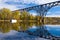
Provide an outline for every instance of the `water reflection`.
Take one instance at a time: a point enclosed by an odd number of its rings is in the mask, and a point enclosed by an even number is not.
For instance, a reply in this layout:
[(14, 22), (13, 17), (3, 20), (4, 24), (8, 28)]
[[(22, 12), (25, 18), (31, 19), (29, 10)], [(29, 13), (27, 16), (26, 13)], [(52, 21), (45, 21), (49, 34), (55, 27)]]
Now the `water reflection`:
[[(10, 31), (12, 33), (15, 31), (17, 33), (21, 31), (24, 31), (30, 35), (39, 36), (39, 37), (50, 38), (53, 36), (58, 37), (60, 37), (60, 29), (58, 25), (56, 26), (57, 25), (53, 26), (49, 25), (51, 26), (45, 25), (41, 24), (43, 23), (35, 22), (19, 22), (15, 23), (5, 22), (0, 22), (0, 33), (3, 33), (1, 34), (5, 33), (10, 34)], [(11, 31), (11, 30), (15, 30), (12, 32)]]
[(0, 32), (5, 33), (9, 32), (11, 30), (19, 30), (19, 26), (18, 28), (19, 24), (20, 23), (16, 23), (12, 24), (9, 22), (0, 22)]
[(60, 25), (46, 25), (46, 28), (49, 32), (50, 33), (54, 36), (60, 37)]
[(20, 31), (24, 31), (30, 28), (32, 28), (32, 26), (35, 26), (42, 25), (37, 22), (36, 23), (32, 22), (19, 22), (15, 23), (5, 22), (0, 22), (0, 32), (5, 33), (9, 32), (11, 30)]

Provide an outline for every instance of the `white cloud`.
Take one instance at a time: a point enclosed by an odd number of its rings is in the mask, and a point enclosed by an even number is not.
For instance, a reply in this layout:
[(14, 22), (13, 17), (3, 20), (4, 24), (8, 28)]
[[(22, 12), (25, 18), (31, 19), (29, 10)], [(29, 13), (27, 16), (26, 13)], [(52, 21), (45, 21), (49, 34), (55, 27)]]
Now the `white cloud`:
[(5, 8), (7, 8), (11, 10), (12, 11), (17, 9), (19, 9), (15, 7), (17, 6), (11, 5), (10, 5), (3, 3), (7, 0), (0, 0), (0, 9)]
[[(13, 2), (20, 2), (25, 5), (26, 4), (32, 4), (30, 3), (37, 4), (38, 5), (47, 3), (57, 1), (59, 0), (49, 0), (51, 1), (47, 0), (0, 0), (0, 9), (3, 8), (9, 8), (10, 10), (14, 10), (19, 9), (15, 6), (17, 5), (13, 5), (5, 4), (5, 2), (10, 2), (8, 1)], [(20, 5), (21, 5), (21, 4), (20, 3)], [(23, 5), (22, 4), (22, 6), (23, 6)], [(19, 6), (18, 5), (18, 7), (19, 7)]]
[(33, 14), (31, 15), (36, 16), (38, 14), (36, 13), (31, 12), (30, 14)]
[(43, 4), (52, 2), (57, 1), (59, 0), (36, 0), (38, 1), (35, 0), (35, 3), (38, 4)]
[(7, 8), (11, 10), (12, 11), (17, 9), (15, 6), (3, 4), (0, 4), (0, 9), (5, 8)]
[(56, 11), (52, 12), (47, 12), (46, 16), (47, 15), (60, 15), (60, 11)]
[(60, 17), (60, 12), (58, 11), (56, 12), (51, 12), (47, 13), (45, 17)]
[(4, 0), (7, 1), (19, 2), (30, 4), (31, 3), (39, 4), (43, 4), (51, 2), (57, 1), (59, 0), (49, 0), (51, 1), (47, 0)]
[(46, 17), (60, 17), (60, 15), (46, 15)]

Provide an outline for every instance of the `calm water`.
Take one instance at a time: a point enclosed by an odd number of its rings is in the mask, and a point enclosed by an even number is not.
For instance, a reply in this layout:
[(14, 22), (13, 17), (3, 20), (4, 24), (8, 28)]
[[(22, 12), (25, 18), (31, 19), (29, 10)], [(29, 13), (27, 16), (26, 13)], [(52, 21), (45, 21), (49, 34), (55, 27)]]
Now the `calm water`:
[(60, 37), (60, 25), (46, 25), (46, 28), (49, 32), (50, 33), (54, 36), (59, 37)]
[[(8, 22), (0, 22), (0, 39), (7, 40), (7, 39), (13, 40), (14, 39), (15, 40), (15, 39), (21, 39), (22, 40), (27, 38), (27, 40), (29, 40), (29, 39), (34, 40), (34, 38), (38, 38), (39, 36), (43, 36), (44, 34), (46, 37), (47, 35), (51, 35), (56, 37), (60, 37), (60, 25), (42, 25), (42, 24), (38, 24), (38, 23), (20, 23), (18, 22), (18, 23), (14, 23), (13, 24)], [(22, 32), (22, 31), (25, 31), (25, 32)], [(31, 39), (32, 38), (32, 39)]]

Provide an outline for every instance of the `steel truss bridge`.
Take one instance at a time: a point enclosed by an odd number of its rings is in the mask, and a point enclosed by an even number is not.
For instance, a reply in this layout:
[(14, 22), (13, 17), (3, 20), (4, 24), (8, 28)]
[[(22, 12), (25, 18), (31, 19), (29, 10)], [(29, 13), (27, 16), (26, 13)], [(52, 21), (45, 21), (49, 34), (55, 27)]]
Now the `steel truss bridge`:
[[(54, 2), (53, 2), (45, 4), (35, 6), (22, 9), (18, 10), (21, 11), (25, 11), (29, 12), (31, 10), (36, 10), (38, 14), (38, 15), (43, 17), (46, 16), (46, 15), (49, 10), (50, 9), (55, 6), (60, 6), (60, 1), (56, 1)], [(51, 35), (44, 27), (45, 26), (42, 26), (34, 32), (33, 33), (28, 31), (29, 34), (37, 36), (37, 35), (44, 38), (48, 38), (52, 40), (60, 40), (60, 37), (56, 37)], [(40, 34), (35, 34), (38, 33)]]
[(57, 1), (53, 2), (45, 4), (34, 6), (22, 9), (19, 9), (19, 11), (25, 11), (29, 12), (31, 10), (35, 10), (38, 14), (40, 16), (46, 16), (46, 15), (49, 10), (50, 9), (55, 6), (60, 6), (60, 1)]

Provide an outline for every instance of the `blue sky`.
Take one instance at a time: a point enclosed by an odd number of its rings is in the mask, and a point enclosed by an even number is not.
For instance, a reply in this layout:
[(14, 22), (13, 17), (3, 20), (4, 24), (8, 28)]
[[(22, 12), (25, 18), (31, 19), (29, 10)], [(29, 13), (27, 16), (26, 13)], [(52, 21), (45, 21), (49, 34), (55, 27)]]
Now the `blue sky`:
[(46, 16), (49, 17), (60, 17), (60, 6), (56, 6), (52, 8), (48, 11)]
[[(0, 9), (3, 8), (7, 8), (13, 11), (16, 10), (29, 7), (37, 5), (44, 4), (56, 1), (59, 1), (57, 0), (0, 0)], [(51, 16), (55, 15), (56, 17), (56, 12), (58, 16), (60, 13), (59, 14), (60, 9), (59, 11), (60, 7), (58, 6), (56, 7), (54, 7), (50, 9), (47, 13), (47, 16)], [(32, 12), (30, 13), (36, 15), (38, 13), (34, 12)]]

